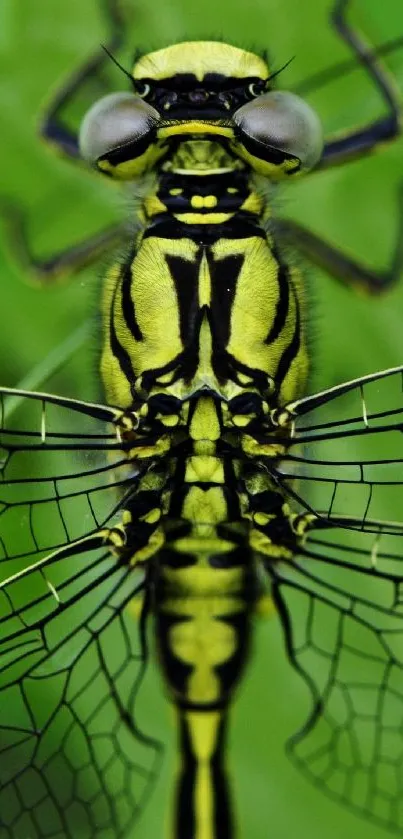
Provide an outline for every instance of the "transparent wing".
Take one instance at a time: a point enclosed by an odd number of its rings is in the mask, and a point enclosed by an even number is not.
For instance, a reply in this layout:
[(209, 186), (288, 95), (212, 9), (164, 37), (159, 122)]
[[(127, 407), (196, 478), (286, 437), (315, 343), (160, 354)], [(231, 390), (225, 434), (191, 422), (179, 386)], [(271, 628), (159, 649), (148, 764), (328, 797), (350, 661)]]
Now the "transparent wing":
[(403, 507), (401, 503), (403, 483), (403, 393), (402, 380), (403, 368), (399, 367), (350, 382), (301, 400), (287, 407), (294, 419), (291, 443), (288, 453), (276, 466), (275, 478), (302, 507), (320, 516), (323, 521), (358, 529), (378, 529), (376, 522), (396, 519), (397, 524), (403, 524)]
[[(89, 533), (97, 531), (111, 516), (125, 491), (133, 483), (134, 469), (130, 469), (113, 423), (117, 413), (113, 408), (42, 394), (0, 389), (0, 457), (1, 475), (0, 498), (0, 560), (3, 578), (15, 571), (15, 560), (27, 559), (62, 546)], [(19, 408), (9, 417), (8, 407), (15, 402), (17, 395), (22, 400)]]
[(3, 836), (11, 839), (51, 837), (55, 839), (107, 839), (123, 836), (141, 810), (157, 774), (160, 744), (141, 731), (136, 716), (135, 703), (147, 659), (143, 621), (138, 625), (129, 613), (130, 605), (145, 585), (133, 569), (125, 567), (99, 547), (94, 536), (94, 543), (78, 553), (73, 547), (64, 549), (39, 568), (34, 568), (2, 585), (0, 593), (0, 704), (2, 711), (0, 727), (0, 807)]
[(307, 683), (311, 694), (311, 711), (306, 722), (288, 744), (290, 755), (302, 771), (330, 796), (387, 828), (401, 833), (403, 827), (403, 543), (400, 535), (375, 537), (368, 533), (356, 534), (340, 529), (331, 528), (318, 534), (314, 529), (300, 558), (291, 564), (266, 566), (272, 580), (273, 595), (283, 626), (288, 654), (291, 662)]
[[(136, 701), (147, 660), (145, 633), (146, 608), (139, 622), (131, 614), (132, 606), (147, 588), (141, 576), (106, 550), (97, 530), (124, 503), (124, 496), (136, 487), (138, 474), (128, 464), (114, 427), (104, 425), (116, 419), (114, 409), (41, 394), (20, 393), (0, 390), (2, 466), (0, 525), (0, 811), (1, 835), (8, 839), (78, 839), (109, 839), (124, 836), (141, 810), (157, 774), (161, 745), (141, 730), (141, 720), (137, 720)], [(7, 406), (20, 395), (22, 403), (11, 419)]]

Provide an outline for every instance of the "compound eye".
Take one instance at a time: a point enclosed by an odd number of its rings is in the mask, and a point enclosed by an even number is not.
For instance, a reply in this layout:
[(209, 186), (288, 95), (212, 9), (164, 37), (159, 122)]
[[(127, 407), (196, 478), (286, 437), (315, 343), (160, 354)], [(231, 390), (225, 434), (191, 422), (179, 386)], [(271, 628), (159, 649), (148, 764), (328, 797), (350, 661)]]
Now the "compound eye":
[(323, 147), (323, 135), (320, 121), (316, 113), (303, 99), (292, 93), (284, 91), (273, 91), (261, 95), (238, 109), (233, 116), (233, 120), (238, 130), (238, 136), (242, 144), (256, 157), (270, 161), (270, 152), (273, 151), (273, 161), (279, 161), (279, 153), (291, 158), (298, 158), (302, 169), (310, 169), (319, 161)]
[(82, 121), (79, 136), (80, 151), (83, 158), (94, 165), (101, 159), (108, 159), (119, 155), (121, 159), (128, 159), (138, 154), (141, 145), (141, 150), (153, 141), (155, 129), (160, 119), (159, 113), (150, 105), (138, 96), (130, 93), (113, 93), (102, 98), (92, 106)]

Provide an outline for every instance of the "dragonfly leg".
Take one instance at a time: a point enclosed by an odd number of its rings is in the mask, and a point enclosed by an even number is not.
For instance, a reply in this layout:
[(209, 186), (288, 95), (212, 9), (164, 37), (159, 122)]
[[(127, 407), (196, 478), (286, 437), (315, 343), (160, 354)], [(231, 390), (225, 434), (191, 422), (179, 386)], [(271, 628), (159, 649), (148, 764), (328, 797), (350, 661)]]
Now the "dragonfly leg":
[(282, 219), (278, 222), (278, 229), (280, 236), (297, 250), (310, 262), (325, 271), (342, 284), (358, 291), (375, 295), (390, 289), (401, 276), (403, 269), (403, 185), (399, 188), (398, 199), (398, 222), (395, 243), (389, 266), (384, 270), (377, 271), (358, 261), (347, 253), (322, 238), (294, 220)]
[[(12, 253), (27, 276), (36, 285), (49, 286), (64, 280), (101, 258), (121, 243), (124, 236), (125, 226), (117, 223), (95, 233), (65, 249), (47, 258), (37, 258), (32, 254), (27, 235), (24, 210), (6, 198), (0, 197), (0, 214), (4, 220), (6, 235)], [(76, 160), (80, 159), (77, 132), (68, 126), (64, 119), (64, 111), (74, 99), (87, 80), (96, 76), (102, 82), (101, 76), (103, 68), (111, 59), (104, 50), (99, 50), (75, 71), (58, 91), (44, 111), (39, 128), (42, 138), (51, 144), (61, 156)], [(119, 49), (124, 39), (124, 23), (121, 7), (121, 0), (103, 0), (103, 6), (110, 33), (106, 42), (106, 48), (111, 52)]]
[(98, 260), (115, 249), (124, 239), (127, 234), (127, 225), (120, 223), (113, 224), (89, 236), (83, 240), (46, 258), (38, 258), (32, 253), (26, 227), (25, 211), (15, 202), (0, 198), (0, 212), (5, 230), (5, 238), (13, 258), (17, 261), (28, 280), (32, 284), (46, 287), (62, 282)]
[(400, 101), (397, 86), (382, 65), (380, 58), (365, 42), (359, 33), (347, 23), (346, 14), (351, 4), (351, 0), (336, 0), (331, 15), (333, 24), (340, 36), (352, 50), (356, 57), (381, 94), (387, 109), (386, 115), (362, 127), (352, 129), (344, 134), (339, 134), (329, 137), (325, 143), (322, 158), (314, 171), (321, 170), (353, 160), (360, 158), (373, 151), (379, 146), (388, 141), (395, 139), (401, 132), (401, 114)]
[[(69, 128), (64, 121), (63, 114), (66, 107), (73, 101), (80, 89), (88, 79), (100, 76), (105, 65), (111, 61), (105, 50), (98, 50), (75, 71), (60, 88), (47, 106), (43, 114), (39, 128), (41, 137), (53, 146), (59, 154), (74, 160), (80, 160), (80, 155), (77, 132)], [(120, 48), (124, 39), (124, 23), (119, 0), (102, 0), (108, 22), (110, 33), (105, 45), (108, 51), (112, 53)]]

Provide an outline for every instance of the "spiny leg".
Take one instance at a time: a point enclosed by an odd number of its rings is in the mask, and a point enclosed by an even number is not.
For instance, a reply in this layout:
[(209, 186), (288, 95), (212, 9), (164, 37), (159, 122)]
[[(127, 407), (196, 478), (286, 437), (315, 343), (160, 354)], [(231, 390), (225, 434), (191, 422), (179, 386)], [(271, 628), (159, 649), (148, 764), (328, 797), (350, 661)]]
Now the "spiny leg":
[[(40, 126), (40, 133), (43, 139), (53, 145), (59, 153), (73, 160), (80, 159), (80, 155), (77, 132), (70, 129), (63, 121), (63, 110), (72, 102), (82, 86), (86, 81), (100, 73), (105, 65), (111, 60), (105, 50), (99, 49), (71, 75), (66, 82), (59, 90), (48, 105), (42, 118)], [(125, 28), (121, 10), (121, 0), (102, 0), (110, 30), (110, 34), (105, 45), (108, 51), (112, 53), (120, 48), (124, 40), (124, 32)]]
[[(392, 80), (381, 66), (379, 53), (367, 47), (356, 31), (348, 24), (345, 16), (352, 0), (336, 0), (332, 13), (332, 21), (340, 36), (352, 49), (358, 62), (362, 65), (380, 92), (388, 108), (387, 115), (359, 129), (328, 139), (325, 143), (322, 159), (313, 171), (320, 171), (331, 166), (340, 165), (363, 156), (375, 150), (382, 143), (395, 139), (401, 132), (401, 116), (399, 96)], [(278, 223), (278, 230), (281, 235), (311, 262), (324, 270), (344, 285), (371, 294), (378, 294), (390, 288), (400, 276), (403, 266), (403, 188), (400, 187), (398, 205), (398, 225), (394, 250), (389, 267), (383, 271), (376, 271), (363, 264), (293, 220), (281, 219)]]
[[(333, 64), (324, 69), (323, 68), (311, 74), (290, 88), (293, 92), (302, 97), (306, 97), (331, 83), (348, 75), (359, 68), (356, 57), (353, 57)], [(376, 46), (372, 50), (373, 56), (379, 59), (395, 53), (403, 47), (403, 36), (398, 36), (384, 42)]]
[(370, 294), (378, 294), (390, 289), (399, 278), (403, 271), (403, 186), (400, 186), (398, 196), (398, 222), (394, 247), (390, 263), (387, 269), (383, 271), (376, 271), (354, 259), (340, 249), (326, 241), (294, 220), (280, 219), (277, 224), (278, 233), (313, 264), (324, 270), (345, 286)]
[[(6, 198), (0, 198), (0, 212), (3, 217), (6, 230), (6, 238), (10, 244), (11, 250), (29, 279), (35, 284), (43, 286), (52, 285), (64, 280), (103, 257), (123, 241), (126, 227), (123, 223), (116, 223), (47, 258), (38, 258), (32, 253), (26, 229), (24, 210), (16, 203)], [(100, 49), (75, 71), (52, 99), (45, 111), (40, 126), (40, 133), (43, 139), (53, 145), (57, 152), (70, 159), (79, 160), (80, 156), (77, 133), (66, 125), (63, 119), (63, 112), (75, 98), (81, 87), (90, 78), (100, 75), (103, 68), (111, 59), (104, 50)], [(118, 49), (123, 44), (125, 27), (121, 9), (121, 0), (103, 0), (104, 13), (108, 21), (110, 33), (106, 43), (107, 49), (112, 52)]]
[(116, 223), (61, 251), (46, 258), (38, 258), (32, 253), (26, 230), (26, 220), (24, 211), (15, 203), (0, 198), (0, 212), (3, 217), (6, 234), (6, 240), (12, 253), (25, 273), (29, 281), (36, 285), (43, 286), (51, 286), (63, 281), (101, 258), (123, 242), (127, 233), (127, 225), (123, 223)]
[(358, 33), (347, 23), (346, 14), (352, 0), (336, 0), (331, 16), (333, 24), (341, 38), (350, 46), (357, 59), (357, 62), (361, 64), (379, 91), (384, 101), (388, 111), (387, 115), (370, 123), (362, 128), (355, 129), (343, 135), (331, 137), (325, 143), (322, 158), (314, 171), (322, 170), (363, 156), (375, 150), (378, 145), (395, 138), (401, 133), (401, 114), (399, 97), (393, 81), (382, 66), (376, 53), (368, 47)]

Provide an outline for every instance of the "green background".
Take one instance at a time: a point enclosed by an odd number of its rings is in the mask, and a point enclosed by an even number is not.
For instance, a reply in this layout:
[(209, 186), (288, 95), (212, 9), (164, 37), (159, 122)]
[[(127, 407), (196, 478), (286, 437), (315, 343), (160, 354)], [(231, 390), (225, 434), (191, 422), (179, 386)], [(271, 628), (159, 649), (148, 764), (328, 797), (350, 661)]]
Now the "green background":
[[(37, 140), (36, 126), (39, 110), (59, 82), (106, 38), (106, 24), (95, 0), (69, 0), (68, 4), (49, 0), (2, 0), (0, 11), (0, 130), (0, 192), (23, 203), (27, 211), (28, 230), (36, 253), (48, 254), (88, 233), (125, 211), (116, 189), (53, 155)], [(306, 690), (286, 663), (278, 622), (260, 622), (256, 634), (256, 653), (235, 708), (231, 755), (240, 820), (239, 839), (337, 839), (341, 836), (380, 839), (390, 834), (357, 818), (322, 796), (293, 769), (283, 753), (283, 743), (303, 719), (299, 707), (307, 708)], [(296, 56), (279, 81), (284, 88), (349, 55), (328, 24), (329, 0), (248, 0), (202, 0), (198, 3), (134, 0), (128, 4), (130, 21), (126, 51), (121, 54), (126, 67), (135, 48), (152, 49), (180, 39), (221, 38), (254, 49), (268, 48), (274, 70)], [(374, 267), (386, 265), (396, 230), (396, 188), (402, 177), (403, 145), (400, 141), (373, 158), (308, 180), (284, 191), (278, 201), (279, 209), (309, 224)], [(324, 387), (354, 376), (402, 363), (403, 282), (382, 300), (368, 300), (351, 294), (319, 272), (308, 269), (311, 281), (314, 363), (313, 387)], [(43, 292), (29, 286), (7, 245), (4, 224), (0, 250), (0, 382), (15, 386), (58, 345), (97, 311), (97, 269), (85, 271), (70, 284)], [(309, 97), (309, 101), (317, 108), (327, 131), (339, 130), (378, 116), (383, 104), (359, 71)], [(400, 0), (355, 0), (351, 17), (375, 45), (403, 32), (403, 5)], [(58, 393), (85, 398), (96, 397), (96, 351), (91, 340), (51, 383)], [(169, 775), (167, 771), (133, 836), (157, 839), (163, 835), (161, 808)], [(147, 689), (148, 728), (158, 719), (158, 734), (163, 731), (164, 705), (154, 684)], [(403, 50), (387, 61), (401, 89), (403, 85)]]

